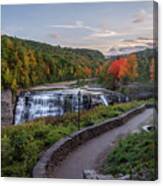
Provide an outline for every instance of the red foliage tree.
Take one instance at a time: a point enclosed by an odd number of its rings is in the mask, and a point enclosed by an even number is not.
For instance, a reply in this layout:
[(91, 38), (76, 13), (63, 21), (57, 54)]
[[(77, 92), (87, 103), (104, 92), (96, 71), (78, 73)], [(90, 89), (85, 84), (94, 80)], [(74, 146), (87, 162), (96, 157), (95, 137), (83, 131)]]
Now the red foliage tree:
[(108, 74), (111, 74), (115, 79), (119, 80), (126, 76), (127, 76), (128, 70), (128, 63), (126, 58), (122, 58), (118, 59), (112, 62), (112, 63), (108, 69)]

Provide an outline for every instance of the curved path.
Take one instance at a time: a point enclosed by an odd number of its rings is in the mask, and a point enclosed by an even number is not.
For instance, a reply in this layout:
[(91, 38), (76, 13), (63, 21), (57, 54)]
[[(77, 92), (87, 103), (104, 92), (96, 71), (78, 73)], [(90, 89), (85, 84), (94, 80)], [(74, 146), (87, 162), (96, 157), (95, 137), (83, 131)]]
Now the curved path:
[(61, 164), (55, 169), (56, 170), (51, 172), (51, 176), (50, 174), (49, 177), (62, 178), (67, 178), (71, 179), (76, 178), (82, 178), (82, 173), (84, 169), (96, 169), (103, 161), (106, 157), (110, 150), (111, 151), (114, 146), (116, 141), (120, 138), (128, 135), (128, 133), (134, 132), (134, 131), (139, 129), (142, 124), (143, 123), (147, 121), (148, 119), (153, 117), (153, 109), (146, 109), (145, 111), (140, 114), (129, 120), (126, 124), (111, 130), (97, 137), (90, 140), (77, 148), (71, 153), (67, 156), (65, 160), (61, 162)]

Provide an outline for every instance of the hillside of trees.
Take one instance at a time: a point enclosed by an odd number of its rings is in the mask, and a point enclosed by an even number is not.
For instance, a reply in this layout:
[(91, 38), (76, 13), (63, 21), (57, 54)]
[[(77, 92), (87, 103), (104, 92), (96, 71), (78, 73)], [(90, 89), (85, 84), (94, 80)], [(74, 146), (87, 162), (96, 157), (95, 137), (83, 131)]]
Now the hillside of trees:
[(83, 49), (62, 48), (59, 46), (52, 46), (48, 44), (32, 41), (20, 39), (3, 35), (1, 38), (2, 45), (1, 54), (2, 83), (2, 89), (10, 88), (11, 90), (16, 92), (17, 90), (22, 88), (26, 88), (37, 85), (47, 83), (52, 83), (62, 81), (74, 80), (95, 77), (99, 78), (99, 83), (110, 89), (114, 90), (119, 87), (120, 84), (124, 84), (128, 82), (140, 82), (144, 83), (152, 81), (157, 77), (155, 69), (156, 65), (157, 65), (155, 55), (158, 51), (151, 49), (147, 49), (143, 51), (122, 56), (111, 57), (107, 59), (104, 56), (101, 52), (95, 50)]
[(157, 54), (157, 50), (155, 49), (145, 49), (147, 50), (136, 52), (138, 53), (130, 53), (132, 54), (111, 57), (98, 67), (97, 72), (97, 73), (99, 77), (99, 82), (105, 84), (103, 85), (111, 89), (115, 89), (119, 87), (121, 85), (119, 84), (124, 84), (134, 82), (149, 83), (154, 81), (157, 76), (157, 70), (156, 72), (157, 66), (157, 60), (156, 58)]
[(32, 41), (20, 39), (3, 35), (1, 38), (1, 47), (2, 45), (1, 54), (1, 61), (2, 77), (1, 75), (2, 83), (2, 89), (10, 88), (14, 91), (20, 88), (27, 88), (31, 86), (47, 83), (51, 83), (60, 81), (94, 77), (98, 66), (103, 63), (104, 59), (103, 54), (98, 51), (94, 50), (82, 49), (62, 48), (59, 46), (52, 46), (48, 44)]

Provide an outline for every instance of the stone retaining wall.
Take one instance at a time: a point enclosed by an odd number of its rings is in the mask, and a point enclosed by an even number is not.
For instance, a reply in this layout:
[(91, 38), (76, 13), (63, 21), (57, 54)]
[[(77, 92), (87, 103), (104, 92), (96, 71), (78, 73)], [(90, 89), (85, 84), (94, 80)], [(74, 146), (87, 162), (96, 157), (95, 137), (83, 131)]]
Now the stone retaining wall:
[(73, 149), (87, 141), (107, 131), (122, 125), (126, 123), (129, 119), (145, 110), (147, 105), (143, 105), (139, 107), (138, 107), (127, 112), (117, 117), (110, 119), (104, 121), (96, 125), (84, 128), (72, 134), (71, 136), (63, 138), (54, 144), (45, 152), (44, 152), (42, 156), (35, 166), (33, 170), (33, 177), (42, 178), (48, 177), (50, 171), (55, 170), (55, 167), (67, 156), (69, 152), (73, 151)]

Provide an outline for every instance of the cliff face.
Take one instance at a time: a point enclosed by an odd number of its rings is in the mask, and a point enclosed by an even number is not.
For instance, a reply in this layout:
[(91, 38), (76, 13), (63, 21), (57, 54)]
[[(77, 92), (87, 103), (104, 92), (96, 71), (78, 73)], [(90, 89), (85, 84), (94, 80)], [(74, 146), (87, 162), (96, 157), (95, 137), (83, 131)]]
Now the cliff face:
[(13, 109), (12, 98), (12, 94), (11, 90), (7, 89), (8, 90), (3, 90), (1, 93), (1, 125), (9, 125), (13, 123)]

